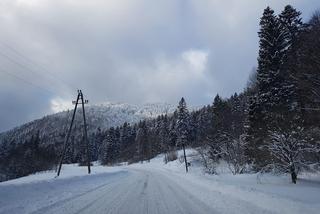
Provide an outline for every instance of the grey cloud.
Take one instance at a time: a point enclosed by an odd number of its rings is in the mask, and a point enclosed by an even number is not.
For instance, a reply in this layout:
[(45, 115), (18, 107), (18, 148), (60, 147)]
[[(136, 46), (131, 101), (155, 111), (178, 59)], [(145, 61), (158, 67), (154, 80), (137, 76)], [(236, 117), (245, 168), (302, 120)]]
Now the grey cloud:
[[(286, 4), (291, 4), (303, 12), (303, 16), (307, 18), (320, 4), (318, 0), (266, 1), (246, 0), (242, 1), (234, 0), (206, 0), (202, 1), (168, 0), (159, 1), (139, 0), (109, 1), (97, 0), (93, 1), (61, 0), (52, 1), (46, 0), (5, 0), (0, 3), (0, 69), (4, 69), (54, 93), (46, 92), (8, 76), (0, 71), (0, 98), (11, 98), (9, 102), (0, 102), (0, 131), (52, 112), (51, 104), (53, 100), (71, 101), (77, 87), (82, 88), (91, 103), (107, 101), (119, 101), (132, 103), (151, 102), (155, 101), (176, 103), (181, 96), (185, 96), (189, 105), (210, 104), (216, 92), (226, 97), (244, 87), (252, 67), (256, 64), (258, 44), (257, 34), (259, 19), (264, 8), (269, 5), (279, 13)], [(201, 53), (208, 53), (202, 73), (193, 73), (196, 69), (183, 59), (182, 55), (192, 50)], [(40, 68), (16, 55), (3, 44), (9, 45), (41, 66)], [(37, 72), (33, 73), (5, 59), (1, 53), (12, 56), (17, 61)], [(57, 78), (52, 78), (52, 73)]]

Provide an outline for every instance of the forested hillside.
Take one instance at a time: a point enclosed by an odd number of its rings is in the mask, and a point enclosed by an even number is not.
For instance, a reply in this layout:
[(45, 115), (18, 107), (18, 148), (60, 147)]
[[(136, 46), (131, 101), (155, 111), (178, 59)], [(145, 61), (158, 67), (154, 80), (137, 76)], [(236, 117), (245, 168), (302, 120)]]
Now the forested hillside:
[(319, 131), (320, 65), (320, 13), (316, 12), (306, 24), (302, 22), (301, 13), (288, 4), (278, 16), (269, 6), (265, 9), (260, 21), (258, 67), (251, 76), (247, 86), (242, 93), (233, 95), (229, 98), (215, 97), (212, 105), (208, 105), (197, 111), (188, 111), (185, 100), (182, 98), (173, 116), (163, 115), (155, 119), (142, 121), (132, 126), (125, 125), (118, 128), (112, 128), (102, 133), (101, 139), (102, 143), (99, 153), (99, 160), (105, 164), (112, 164), (123, 161), (133, 162), (147, 160), (161, 152), (167, 152), (169, 158), (176, 156), (171, 153), (184, 144), (188, 146), (197, 148), (202, 155), (204, 165), (208, 172), (215, 172), (215, 165), (221, 160), (226, 161), (234, 174), (249, 171), (255, 171), (285, 173), (291, 173), (292, 182), (296, 183), (297, 175), (301, 170), (319, 170), (320, 156)]
[[(67, 130), (71, 120), (72, 110), (50, 115), (28, 123), (7, 132), (0, 134), (0, 180), (8, 179), (26, 175), (41, 170), (50, 169), (56, 165), (62, 150)], [(86, 108), (87, 121), (91, 148), (92, 160), (97, 160), (97, 151), (99, 144), (95, 138), (101, 131), (114, 126), (119, 126), (126, 122), (129, 123), (135, 123), (143, 119), (155, 117), (160, 114), (172, 113), (175, 107), (169, 104), (155, 103), (146, 104), (141, 106), (118, 103), (105, 103), (103, 104), (90, 106)], [(75, 124), (72, 130), (71, 142), (68, 148), (68, 155), (65, 159), (66, 163), (70, 163), (81, 162), (83, 153), (85, 148), (82, 137), (83, 131), (83, 122), (81, 118), (82, 111), (79, 109), (75, 118)]]
[[(215, 173), (215, 165), (222, 160), (228, 163), (229, 167), (234, 174), (248, 172), (266, 172), (289, 173), (294, 184), (297, 179), (298, 173), (302, 170), (319, 170), (320, 156), (320, 137), (319, 133), (320, 113), (319, 103), (320, 99), (320, 13), (316, 12), (306, 24), (302, 22), (301, 13), (288, 4), (279, 15), (268, 6), (264, 11), (260, 20), (258, 66), (251, 76), (243, 92), (237, 93), (228, 98), (224, 98), (218, 95), (213, 99), (213, 103), (196, 110), (188, 109), (186, 101), (183, 97), (174, 111), (171, 107), (164, 106), (156, 111), (147, 108), (143, 110), (120, 108), (125, 114), (114, 113), (106, 115), (98, 107), (94, 110), (88, 109), (90, 152), (92, 160), (99, 160), (102, 164), (113, 165), (124, 161), (129, 163), (148, 160), (160, 153), (166, 153), (165, 162), (176, 158), (175, 151), (183, 146), (196, 148), (201, 155), (206, 172)], [(68, 121), (67, 112), (43, 118), (1, 135), (0, 166), (0, 174), (3, 180), (24, 175), (41, 170), (52, 168), (56, 163), (61, 151)], [(85, 149), (82, 139), (81, 125), (77, 125), (68, 148), (65, 163), (83, 162), (85, 158)]]

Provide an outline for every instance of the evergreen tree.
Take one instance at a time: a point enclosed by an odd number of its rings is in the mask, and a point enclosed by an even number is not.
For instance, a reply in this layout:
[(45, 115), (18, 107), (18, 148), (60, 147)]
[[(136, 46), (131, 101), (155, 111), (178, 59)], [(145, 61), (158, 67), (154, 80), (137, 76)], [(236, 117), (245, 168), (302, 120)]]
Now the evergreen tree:
[(126, 121), (121, 128), (120, 131), (120, 139), (119, 139), (122, 145), (127, 145), (129, 136), (129, 125)]
[(175, 148), (177, 143), (177, 127), (176, 129), (177, 125), (176, 123), (177, 119), (176, 120), (177, 116), (177, 111), (175, 111), (173, 116), (169, 122), (169, 139), (170, 137), (169, 146), (171, 148)]
[(320, 83), (319, 73), (320, 65), (319, 67), (320, 51), (320, 41), (319, 37), (320, 33), (320, 12), (315, 13), (307, 25), (309, 27), (303, 29), (299, 36), (298, 40), (289, 54), (287, 63), (288, 70), (289, 68), (291, 72), (292, 81), (297, 89), (297, 95), (296, 93), (297, 101), (297, 110), (300, 111), (301, 115), (304, 119), (304, 124), (308, 126), (312, 126), (317, 123), (320, 119), (316, 113), (312, 110), (307, 109), (316, 109), (320, 106), (318, 105), (320, 98), (320, 92), (319, 81)]
[(295, 9), (290, 5), (287, 5), (284, 9), (279, 16), (279, 20), (281, 28), (282, 34), (284, 35), (285, 43), (285, 54), (283, 62), (279, 74), (279, 89), (276, 95), (279, 99), (277, 101), (277, 106), (279, 114), (284, 114), (288, 111), (294, 110), (297, 105), (295, 103), (299, 102), (297, 98), (298, 94), (297, 84), (295, 84), (295, 81), (292, 77), (294, 68), (292, 67), (293, 65), (289, 56), (293, 54), (295, 56), (295, 47), (297, 44), (297, 40), (304, 28), (304, 24), (302, 22), (301, 13)]
[(169, 116), (165, 115), (162, 117), (162, 121), (159, 128), (159, 134), (161, 146), (162, 151), (169, 151), (171, 149), (170, 146), (170, 137), (169, 124), (168, 117)]
[[(278, 108), (278, 104), (281, 99), (280, 93), (283, 81), (280, 70), (283, 62), (285, 51), (287, 47), (284, 33), (280, 21), (269, 6), (264, 11), (260, 21), (260, 30), (258, 34), (260, 39), (259, 46), (260, 47), (259, 52), (257, 74), (257, 94), (250, 99), (249, 116), (249, 128), (247, 134), (251, 149), (256, 150), (264, 143), (268, 133), (268, 127), (273, 119), (272, 116), (272, 111)], [(253, 155), (253, 160), (259, 165), (265, 165), (264, 161), (267, 159), (266, 152), (249, 151), (249, 155)]]
[(182, 146), (182, 145), (186, 145), (188, 142), (189, 133), (190, 129), (189, 125), (189, 114), (186, 103), (183, 97), (182, 97), (177, 108), (177, 118), (176, 125), (177, 135), (177, 139), (176, 146), (179, 148), (183, 147)]
[(112, 127), (108, 130), (108, 131), (107, 135), (103, 142), (103, 149), (101, 162), (104, 164), (112, 165), (117, 162), (117, 160), (119, 152), (119, 143), (117, 137), (117, 133), (118, 131)]
[(231, 117), (231, 108), (227, 101), (224, 100), (217, 94), (214, 100), (212, 108), (213, 118), (213, 126), (212, 135), (215, 136), (223, 133), (230, 132), (232, 126)]
[(149, 155), (149, 150), (148, 133), (147, 128), (146, 121), (143, 121), (139, 123), (137, 132), (135, 141), (137, 142), (138, 150), (138, 157), (141, 162), (148, 159)]
[(286, 5), (284, 9), (279, 15), (279, 19), (283, 34), (286, 41), (286, 49), (289, 49), (296, 41), (299, 34), (303, 28), (303, 24), (301, 16), (301, 12), (298, 11), (290, 5)]
[(232, 135), (236, 137), (237, 138), (239, 138), (240, 135), (244, 134), (245, 130), (244, 131), (245, 124), (246, 110), (247, 106), (246, 105), (246, 101), (244, 95), (238, 95), (236, 92), (234, 95), (230, 97), (229, 102), (229, 103), (231, 110), (231, 119), (230, 117), (231, 123), (231, 129)]
[(229, 138), (230, 133), (231, 129), (231, 122), (230, 118), (231, 114), (231, 109), (227, 102), (227, 101), (224, 100), (217, 94), (214, 99), (213, 105), (212, 106), (213, 122), (209, 135), (210, 140), (208, 142), (210, 157), (210, 159), (214, 160), (214, 161), (220, 158), (221, 151), (220, 149), (222, 145), (220, 144), (223, 143), (227, 143), (227, 142), (226, 138)]
[(213, 122), (213, 117), (212, 108), (209, 104), (208, 106), (204, 106), (203, 108), (199, 110), (197, 114), (196, 128), (196, 136), (195, 140), (199, 145), (203, 145), (208, 142), (208, 135), (210, 134), (210, 130), (212, 130)]

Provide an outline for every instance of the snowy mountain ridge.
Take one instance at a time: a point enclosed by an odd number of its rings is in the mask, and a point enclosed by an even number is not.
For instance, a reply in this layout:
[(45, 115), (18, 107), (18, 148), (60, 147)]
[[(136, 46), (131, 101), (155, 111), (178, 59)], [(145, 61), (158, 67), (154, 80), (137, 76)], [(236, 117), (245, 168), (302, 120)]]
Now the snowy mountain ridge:
[[(99, 129), (103, 130), (112, 127), (119, 126), (126, 122), (129, 123), (136, 123), (144, 119), (157, 117), (162, 114), (172, 114), (176, 109), (174, 105), (166, 103), (149, 103), (141, 105), (136, 105), (124, 103), (105, 102), (100, 104), (86, 106), (86, 115), (89, 133)], [(26, 137), (39, 132), (40, 138), (45, 139), (53, 139), (57, 136), (66, 132), (70, 122), (72, 114), (72, 110), (69, 110), (45, 116), (43, 118), (32, 121), (0, 134), (0, 144), (6, 141), (6, 142), (10, 141), (19, 142), (23, 141)], [(75, 129), (82, 125), (81, 109), (78, 108), (75, 120)]]

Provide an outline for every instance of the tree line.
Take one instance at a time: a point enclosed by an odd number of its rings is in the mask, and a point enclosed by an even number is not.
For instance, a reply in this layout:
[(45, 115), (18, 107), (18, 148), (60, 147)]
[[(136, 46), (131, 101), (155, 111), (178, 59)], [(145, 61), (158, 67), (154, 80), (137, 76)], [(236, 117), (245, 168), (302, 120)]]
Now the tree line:
[[(174, 113), (162, 115), (152, 119), (146, 119), (134, 124), (124, 123), (123, 125), (105, 130), (98, 128), (89, 134), (91, 160), (98, 160), (105, 165), (115, 165), (122, 162), (130, 163), (147, 161), (161, 153), (165, 153), (165, 163), (178, 157), (175, 151), (184, 145), (198, 150), (207, 173), (216, 173), (215, 168), (220, 161), (225, 161), (233, 174), (248, 172), (272, 172), (290, 173), (293, 182), (296, 182), (298, 173), (302, 170), (319, 170), (320, 156), (319, 135), (320, 115), (320, 13), (316, 12), (306, 24), (302, 22), (301, 13), (288, 4), (278, 16), (269, 6), (265, 9), (260, 20), (258, 65), (251, 75), (247, 86), (243, 92), (234, 94), (226, 99), (216, 94), (212, 104), (193, 111), (189, 111), (185, 99), (181, 99)], [(39, 136), (39, 132), (34, 130), (27, 139), (21, 139), (22, 143), (15, 143), (11, 141), (5, 141), (0, 144), (0, 180), (4, 180), (22, 176), (42, 170), (54, 168), (62, 151), (65, 133), (55, 132)], [(71, 138), (64, 163), (85, 163), (86, 157), (86, 149), (82, 143), (81, 126), (73, 128), (77, 130)], [(40, 143), (52, 138), (48, 135), (54, 135), (54, 142), (46, 144)]]
[(173, 115), (162, 115), (155, 119), (142, 121), (133, 125), (125, 124), (120, 127), (107, 130), (99, 151), (99, 158), (103, 164), (111, 164), (122, 161), (134, 162), (148, 160), (157, 154), (181, 148), (182, 144), (192, 147), (197, 148), (208, 171), (213, 172), (215, 164), (221, 160), (226, 161), (234, 174), (249, 171), (266, 171), (285, 172), (291, 174), (292, 182), (296, 182), (298, 171), (316, 169), (319, 165), (319, 127), (320, 69), (320, 13), (316, 12), (306, 24), (302, 22), (301, 13), (288, 4), (278, 16), (269, 6), (265, 9), (260, 20), (258, 68), (252, 74), (248, 85), (242, 93), (233, 95), (229, 98), (225, 99), (217, 95), (214, 99), (213, 104), (189, 113), (184, 98), (180, 101), (177, 109)]

